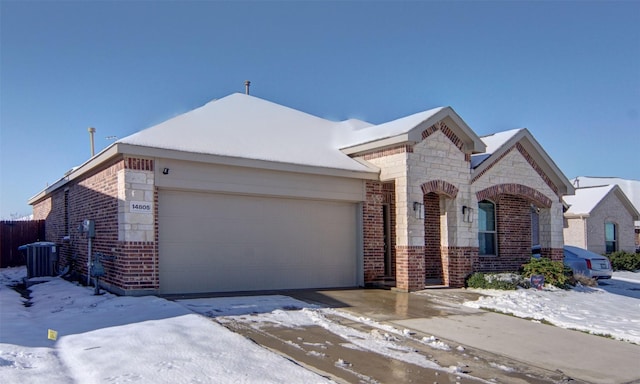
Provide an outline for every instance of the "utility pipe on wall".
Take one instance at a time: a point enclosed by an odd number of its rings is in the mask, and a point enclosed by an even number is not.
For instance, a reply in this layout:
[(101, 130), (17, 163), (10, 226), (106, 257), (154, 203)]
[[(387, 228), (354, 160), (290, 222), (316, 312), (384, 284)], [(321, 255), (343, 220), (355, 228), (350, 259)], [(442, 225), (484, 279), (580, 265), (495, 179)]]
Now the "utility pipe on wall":
[(88, 245), (87, 266), (87, 286), (90, 286), (91, 282), (91, 271), (92, 251), (92, 239), (90, 236), (88, 239)]
[(90, 140), (91, 156), (92, 158), (95, 154), (94, 139), (94, 134), (96, 131), (97, 130), (93, 127), (89, 127), (88, 130), (90, 136)]

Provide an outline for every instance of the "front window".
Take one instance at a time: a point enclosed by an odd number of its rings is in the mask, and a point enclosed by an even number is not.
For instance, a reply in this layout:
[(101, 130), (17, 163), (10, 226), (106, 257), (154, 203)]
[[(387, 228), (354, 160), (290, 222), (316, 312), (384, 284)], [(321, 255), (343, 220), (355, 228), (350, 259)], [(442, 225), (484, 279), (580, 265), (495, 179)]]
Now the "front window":
[(478, 234), (479, 242), (479, 255), (497, 255), (496, 242), (496, 231), (495, 208), (495, 204), (486, 200), (484, 200), (478, 203), (478, 226), (479, 230)]
[(607, 254), (615, 252), (617, 249), (617, 229), (615, 224), (610, 222), (605, 222), (605, 246)]

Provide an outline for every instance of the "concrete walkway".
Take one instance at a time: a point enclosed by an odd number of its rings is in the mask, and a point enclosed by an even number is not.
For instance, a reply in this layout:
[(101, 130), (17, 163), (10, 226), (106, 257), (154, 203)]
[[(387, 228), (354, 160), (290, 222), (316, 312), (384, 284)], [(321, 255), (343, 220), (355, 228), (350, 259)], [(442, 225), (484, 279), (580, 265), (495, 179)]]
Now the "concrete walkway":
[(464, 290), (442, 289), (410, 294), (383, 290), (347, 290), (300, 292), (291, 295), (300, 299), (324, 304), (381, 322), (389, 323), (399, 328), (407, 328), (467, 346), (497, 354), (540, 368), (552, 371), (560, 371), (569, 377), (590, 383), (616, 384), (625, 383), (640, 383), (640, 346), (623, 342), (517, 318), (462, 306), (464, 300), (475, 300), (479, 295)]

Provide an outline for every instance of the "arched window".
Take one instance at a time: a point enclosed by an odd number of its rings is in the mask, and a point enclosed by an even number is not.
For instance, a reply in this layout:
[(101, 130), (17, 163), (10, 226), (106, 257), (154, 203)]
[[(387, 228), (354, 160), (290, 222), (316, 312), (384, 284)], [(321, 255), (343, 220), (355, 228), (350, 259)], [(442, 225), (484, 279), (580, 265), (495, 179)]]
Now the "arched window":
[(479, 255), (497, 255), (497, 237), (496, 226), (495, 205), (492, 201), (484, 200), (478, 203), (478, 228), (479, 250)]
[(613, 253), (613, 252), (617, 251), (618, 244), (617, 243), (617, 231), (616, 224), (611, 222), (605, 222), (605, 250), (607, 254)]

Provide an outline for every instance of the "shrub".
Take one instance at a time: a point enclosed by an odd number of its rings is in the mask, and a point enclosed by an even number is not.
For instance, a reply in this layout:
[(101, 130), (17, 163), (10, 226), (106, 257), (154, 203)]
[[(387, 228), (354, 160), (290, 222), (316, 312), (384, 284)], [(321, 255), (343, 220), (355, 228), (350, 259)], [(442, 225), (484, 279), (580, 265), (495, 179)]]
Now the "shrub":
[(486, 274), (481, 272), (477, 272), (469, 276), (466, 282), (466, 286), (470, 288), (507, 290), (515, 290), (518, 286), (521, 279), (517, 274), (505, 273), (490, 273)]
[(466, 281), (466, 287), (471, 288), (475, 288), (482, 289), (486, 288), (486, 286), (487, 282), (485, 278), (484, 273), (478, 272), (476, 272), (469, 276)]
[(523, 265), (522, 274), (525, 278), (529, 278), (534, 275), (543, 275), (546, 283), (566, 290), (570, 285), (572, 272), (570, 268), (564, 266), (561, 261), (553, 261), (547, 258), (541, 257), (543, 258), (533, 258), (527, 263)]
[(626, 270), (627, 271), (635, 271), (640, 269), (640, 253), (629, 253), (622, 251), (618, 251), (608, 255), (611, 262), (612, 267), (614, 271)]

